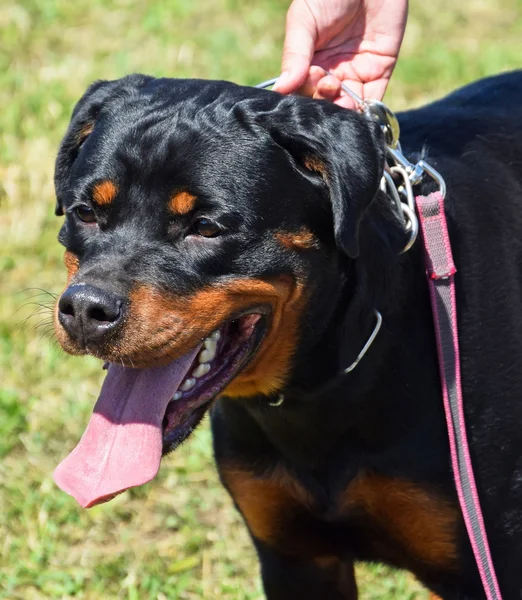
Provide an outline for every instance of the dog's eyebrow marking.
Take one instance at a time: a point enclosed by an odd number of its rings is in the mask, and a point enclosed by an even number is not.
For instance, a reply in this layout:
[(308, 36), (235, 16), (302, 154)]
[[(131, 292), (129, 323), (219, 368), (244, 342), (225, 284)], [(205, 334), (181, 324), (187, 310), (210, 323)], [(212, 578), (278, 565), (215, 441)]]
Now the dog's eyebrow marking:
[(290, 249), (294, 248), (301, 249), (307, 249), (318, 248), (318, 241), (311, 231), (304, 227), (296, 232), (283, 231), (277, 232), (275, 236), (279, 243), (281, 243), (285, 248)]
[(174, 214), (183, 215), (191, 212), (194, 208), (196, 201), (196, 196), (186, 191), (182, 191), (174, 194), (169, 201), (168, 206), (169, 210)]
[(76, 143), (79, 145), (91, 134), (94, 128), (94, 121), (89, 121), (83, 125), (77, 133), (76, 136)]
[(105, 180), (95, 185), (92, 192), (93, 200), (99, 205), (107, 205), (111, 203), (116, 196), (118, 192), (118, 188), (113, 182), (109, 180)]
[(312, 156), (305, 157), (304, 164), (305, 168), (309, 170), (317, 173), (321, 175), (325, 182), (328, 180), (328, 174), (326, 165), (321, 160), (316, 157)]

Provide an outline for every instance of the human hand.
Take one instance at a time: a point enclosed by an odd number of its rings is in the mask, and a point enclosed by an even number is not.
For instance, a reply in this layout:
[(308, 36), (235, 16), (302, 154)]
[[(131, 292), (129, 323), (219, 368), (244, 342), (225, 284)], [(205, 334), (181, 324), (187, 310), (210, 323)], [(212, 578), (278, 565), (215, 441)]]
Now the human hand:
[[(328, 99), (348, 108), (354, 108), (354, 102), (349, 96), (341, 95), (341, 81), (363, 99), (382, 99), (396, 62), (405, 30), (408, 5), (408, 0), (293, 0), (287, 15), (285, 39), (282, 64), (282, 73), (274, 89), (283, 94), (297, 92), (317, 98)], [(325, 75), (323, 68), (331, 71), (331, 76)]]

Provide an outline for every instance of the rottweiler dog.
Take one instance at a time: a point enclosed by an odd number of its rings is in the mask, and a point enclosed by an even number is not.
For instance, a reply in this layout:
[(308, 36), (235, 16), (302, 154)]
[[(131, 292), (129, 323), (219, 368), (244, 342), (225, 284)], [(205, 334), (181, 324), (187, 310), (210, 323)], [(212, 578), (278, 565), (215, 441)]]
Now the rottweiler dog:
[[(356, 599), (353, 561), (378, 561), (409, 570), (444, 600), (476, 600), (484, 597), (457, 500), (451, 469), (429, 296), (420, 241), (404, 254), (405, 234), (393, 203), (379, 185), (385, 164), (385, 143), (379, 126), (363, 115), (326, 102), (214, 81), (162, 79), (133, 74), (121, 80), (95, 82), (76, 105), (56, 162), (57, 214), (66, 216), (58, 238), (64, 246), (69, 283), (56, 304), (55, 323), (59, 343), (71, 354), (91, 354), (106, 362), (107, 375), (91, 420), (79, 445), (56, 469), (55, 481), (87, 507), (154, 478), (163, 455), (177, 448), (210, 410), (217, 467), (222, 481), (244, 519), (260, 559), (264, 587), (268, 600)], [(400, 115), (402, 148), (412, 161), (425, 157), (446, 179), (448, 190), (446, 208), (456, 265), (463, 390), (472, 458), (499, 584), (506, 600), (522, 597), (522, 73), (512, 73), (480, 81), (426, 107)], [(383, 328), (355, 370), (346, 373), (375, 327), (375, 309), (382, 313)], [(427, 179), (414, 192), (428, 194), (436, 184)]]

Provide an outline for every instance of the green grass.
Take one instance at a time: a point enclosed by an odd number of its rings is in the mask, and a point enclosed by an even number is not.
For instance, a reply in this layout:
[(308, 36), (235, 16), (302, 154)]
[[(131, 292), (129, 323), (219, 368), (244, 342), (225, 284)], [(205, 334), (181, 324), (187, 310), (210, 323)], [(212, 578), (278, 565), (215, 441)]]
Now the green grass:
[[(255, 558), (246, 532), (219, 484), (212, 464), (209, 429), (205, 426), (181, 450), (165, 460), (159, 477), (151, 484), (118, 497), (109, 504), (86, 511), (54, 486), (51, 476), (54, 467), (79, 439), (99, 390), (102, 373), (96, 360), (64, 356), (49, 333), (47, 303), (50, 297), (28, 288), (40, 288), (58, 293), (65, 282), (61, 248), (55, 242), (59, 221), (53, 217), (52, 170), (56, 149), (75, 101), (92, 79), (115, 78), (135, 70), (160, 75), (224, 78), (249, 85), (278, 74), (286, 2), (276, 0), (146, 0), (3, 0), (0, 12), (0, 571), (0, 598), (26, 600), (56, 598), (113, 599), (258, 599), (262, 597)], [(520, 66), (522, 53), (522, 11), (517, 0), (483, 0), (423, 2), (414, 0), (401, 59), (386, 101), (394, 109), (417, 105), (477, 77)], [(359, 570), (362, 600), (423, 599), (427, 595), (410, 575), (383, 568), (362, 566)]]

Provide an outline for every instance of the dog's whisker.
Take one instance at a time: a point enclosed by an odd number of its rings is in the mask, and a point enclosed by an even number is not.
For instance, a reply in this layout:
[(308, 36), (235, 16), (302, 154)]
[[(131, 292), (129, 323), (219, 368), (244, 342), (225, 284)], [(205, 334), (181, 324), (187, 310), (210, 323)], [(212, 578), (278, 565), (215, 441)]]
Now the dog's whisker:
[(53, 310), (51, 309), (55, 306), (55, 302), (38, 302), (34, 301), (32, 302), (28, 302), (21, 306), (28, 306), (35, 305), (41, 307), (43, 307), (49, 310)]
[(27, 316), (24, 322), (29, 319), (35, 316), (42, 315), (47, 315), (51, 317), (50, 312), (47, 308), (43, 307), (36, 307), (31, 313), (31, 314)]
[(44, 303), (30, 302), (26, 302), (28, 303), (25, 303), (20, 306), (14, 311), (13, 316), (20, 312), (22, 309), (28, 306), (38, 306), (46, 308), (48, 310), (52, 310), (53, 305), (48, 305)]
[(43, 331), (38, 340), (38, 344), (39, 343), (46, 337), (49, 336), (49, 339), (51, 339), (52, 334), (52, 330), (46, 330), (48, 331)]
[(38, 307), (34, 309), (33, 310), (26, 318), (19, 322), (19, 324), (24, 324), (30, 319), (36, 316), (46, 315), (46, 318), (48, 318), (52, 321), (52, 315), (50, 315), (48, 311)]
[(51, 327), (51, 325), (50, 323), (42, 322), (40, 323), (38, 323), (31, 327), (32, 328), (28, 331), (28, 335), (37, 330), (41, 327), (44, 326)]
[[(14, 331), (21, 331), (25, 326), (31, 318), (36, 316), (41, 317), (42, 314), (46, 314), (42, 312), (40, 313), (33, 311), (29, 316), (22, 320), (17, 323), (14, 324)], [(37, 310), (39, 309), (34, 309)]]
[(55, 299), (57, 298), (59, 294), (53, 293), (42, 288), (34, 287), (30, 288), (26, 288), (17, 292), (17, 294), (38, 290), (40, 293), (33, 296), (33, 297), (37, 297), (39, 295), (48, 295), (54, 298)]

